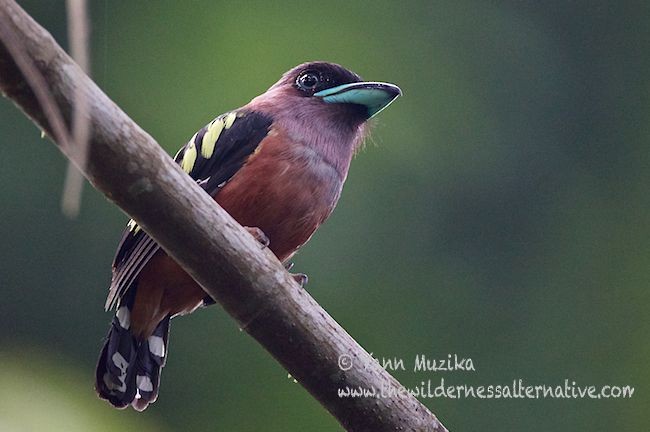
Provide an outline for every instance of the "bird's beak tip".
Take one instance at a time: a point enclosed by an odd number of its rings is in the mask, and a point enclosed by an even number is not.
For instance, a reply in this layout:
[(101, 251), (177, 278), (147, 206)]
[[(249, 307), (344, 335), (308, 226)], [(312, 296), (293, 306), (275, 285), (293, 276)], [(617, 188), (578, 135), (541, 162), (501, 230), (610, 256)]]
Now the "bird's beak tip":
[(357, 82), (342, 85), (328, 89), (323, 90), (314, 94), (314, 96), (322, 98), (325, 103), (348, 103), (362, 105), (368, 108), (368, 118), (372, 118), (384, 109), (398, 97), (402, 95), (401, 89), (394, 84), (381, 82)]

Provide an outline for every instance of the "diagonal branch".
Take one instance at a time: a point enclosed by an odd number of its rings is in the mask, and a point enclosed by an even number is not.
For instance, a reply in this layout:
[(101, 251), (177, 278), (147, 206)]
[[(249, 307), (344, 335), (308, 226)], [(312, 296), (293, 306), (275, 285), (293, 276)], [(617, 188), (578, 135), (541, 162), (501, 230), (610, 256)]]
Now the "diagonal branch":
[[(94, 84), (44, 30), (12, 0), (0, 0), (0, 25), (3, 41), (0, 45), (0, 90), (17, 105), (42, 129), (56, 138), (60, 149), (68, 155), (69, 149), (54, 130), (55, 126), (26, 77), (24, 64), (19, 64), (5, 35), (10, 33), (12, 42), (18, 43), (25, 62), (35, 69), (63, 115), (65, 122), (70, 125), (76, 92), (82, 92), (88, 102), (87, 111), (90, 126), (88, 158), (82, 170), (92, 184), (131, 216), (173, 256), (238, 323), (267, 350), (349, 431), (447, 431), (431, 412), (412, 396), (391, 376), (302, 289), (297, 285), (269, 250), (260, 250), (259, 244), (184, 173), (150, 136), (137, 125)], [(389, 390), (386, 397), (340, 398), (337, 389), (346, 387)], [(339, 360), (346, 356), (365, 367), (344, 370), (339, 366)]]

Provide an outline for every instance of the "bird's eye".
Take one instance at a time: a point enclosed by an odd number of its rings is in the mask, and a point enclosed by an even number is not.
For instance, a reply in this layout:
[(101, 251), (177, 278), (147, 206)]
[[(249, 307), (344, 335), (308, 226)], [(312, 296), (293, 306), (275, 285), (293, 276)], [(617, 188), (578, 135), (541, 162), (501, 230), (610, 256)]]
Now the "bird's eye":
[(299, 75), (296, 81), (297, 86), (302, 90), (307, 91), (311, 91), (315, 89), (319, 83), (320, 79), (319, 74), (313, 71), (306, 71)]

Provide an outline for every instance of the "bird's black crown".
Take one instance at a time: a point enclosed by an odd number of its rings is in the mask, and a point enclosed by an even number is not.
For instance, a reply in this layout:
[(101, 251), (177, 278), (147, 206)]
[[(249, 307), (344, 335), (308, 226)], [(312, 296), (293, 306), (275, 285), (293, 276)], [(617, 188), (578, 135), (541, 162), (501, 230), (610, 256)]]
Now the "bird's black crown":
[(344, 84), (358, 82), (362, 81), (361, 77), (355, 73), (348, 70), (339, 65), (325, 62), (313, 62), (302, 65), (297, 68), (295, 75), (295, 88), (301, 92), (305, 96), (311, 96), (317, 92)]

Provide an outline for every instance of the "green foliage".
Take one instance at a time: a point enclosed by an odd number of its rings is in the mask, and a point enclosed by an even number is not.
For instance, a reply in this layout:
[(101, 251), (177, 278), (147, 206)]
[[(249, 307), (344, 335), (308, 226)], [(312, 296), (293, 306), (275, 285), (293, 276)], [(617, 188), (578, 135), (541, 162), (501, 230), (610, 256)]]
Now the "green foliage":
[(145, 419), (133, 413), (106, 410), (104, 404), (92, 398), (93, 392), (80, 368), (76, 368), (61, 354), (35, 350), (25, 351), (3, 351), (0, 356), (0, 430), (17, 432), (41, 430), (51, 432), (74, 432), (130, 430), (163, 432), (165, 430), (152, 419)]

